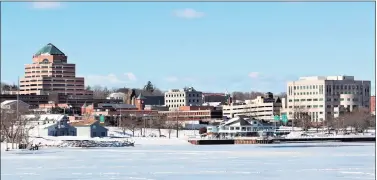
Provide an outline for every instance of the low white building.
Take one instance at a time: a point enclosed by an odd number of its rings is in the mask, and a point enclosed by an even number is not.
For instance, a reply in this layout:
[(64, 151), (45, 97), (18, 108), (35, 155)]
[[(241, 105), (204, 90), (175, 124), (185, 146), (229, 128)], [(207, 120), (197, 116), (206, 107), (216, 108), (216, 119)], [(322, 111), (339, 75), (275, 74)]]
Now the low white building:
[[(86, 120), (74, 122), (70, 122), (68, 117), (64, 115), (58, 114), (48, 114), (44, 115), (26, 115), (25, 118), (33, 119), (30, 123), (30, 125), (32, 128), (31, 135), (40, 137), (41, 136), (69, 136), (90, 137), (106, 137), (108, 131), (106, 128), (99, 124), (99, 121), (93, 120)], [(33, 118), (39, 118), (34, 120)]]
[(230, 118), (232, 118), (238, 115), (242, 115), (252, 117), (258, 119), (269, 120), (273, 120), (273, 116), (275, 115), (279, 115), (282, 104), (281, 99), (278, 97), (273, 97), (273, 93), (268, 93), (264, 96), (259, 96), (255, 99), (251, 100), (247, 100), (244, 102), (238, 102), (232, 103), (229, 105), (224, 105), (223, 108), (223, 116)]
[(70, 119), (66, 116), (61, 114), (50, 114), (36, 115), (32, 114), (34, 115), (25, 115), (25, 118), (30, 120), (29, 124), (32, 129), (31, 130), (30, 135), (35, 136), (74, 136), (76, 135), (76, 131), (74, 127), (72, 127), (68, 124), (69, 120)]
[(124, 102), (124, 98), (125, 99), (127, 95), (125, 93), (119, 92), (115, 92), (117, 93), (112, 93), (105, 99), (112, 99), (123, 100)]
[(16, 110), (17, 110), (17, 107), (19, 111), (24, 112), (28, 111), (30, 106), (30, 105), (20, 100), (6, 100), (1, 103), (1, 109)]
[(227, 121), (225, 121), (218, 126), (208, 126), (207, 128), (207, 132), (217, 133), (221, 136), (226, 137), (232, 137), (239, 136), (246, 137), (255, 136), (259, 136), (261, 132), (272, 134), (275, 132), (276, 127), (271, 123), (263, 123), (263, 122), (259, 120), (246, 118), (245, 116), (238, 116), (236, 117), (231, 119)]

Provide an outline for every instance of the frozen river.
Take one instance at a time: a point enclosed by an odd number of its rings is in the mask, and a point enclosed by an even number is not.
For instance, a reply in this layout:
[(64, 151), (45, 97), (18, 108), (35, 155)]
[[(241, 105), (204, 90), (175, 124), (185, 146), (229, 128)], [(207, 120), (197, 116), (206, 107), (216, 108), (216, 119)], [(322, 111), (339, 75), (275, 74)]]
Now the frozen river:
[(323, 143), (319, 144), (297, 144), (275, 145), (243, 145), (209, 146), (178, 145), (174, 146), (139, 145), (135, 147), (98, 149), (45, 149), (38, 151), (25, 153), (7, 152), (1, 152), (1, 180), (33, 180), (37, 179), (50, 180), (72, 180), (76, 179), (105, 180), (115, 179), (130, 180), (203, 180), (213, 179), (218, 180), (248, 180), (252, 179), (275, 180), (334, 180), (357, 179), (362, 180), (375, 179), (375, 143)]

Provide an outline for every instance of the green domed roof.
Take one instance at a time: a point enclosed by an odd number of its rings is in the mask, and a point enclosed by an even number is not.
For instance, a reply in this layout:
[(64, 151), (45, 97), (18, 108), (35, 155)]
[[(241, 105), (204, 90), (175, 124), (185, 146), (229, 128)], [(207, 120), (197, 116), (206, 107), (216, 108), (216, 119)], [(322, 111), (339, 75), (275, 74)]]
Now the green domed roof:
[(35, 55), (47, 54), (52, 55), (66, 55), (61, 51), (57, 48), (57, 47), (50, 43), (49, 43), (37, 52), (36, 51)]

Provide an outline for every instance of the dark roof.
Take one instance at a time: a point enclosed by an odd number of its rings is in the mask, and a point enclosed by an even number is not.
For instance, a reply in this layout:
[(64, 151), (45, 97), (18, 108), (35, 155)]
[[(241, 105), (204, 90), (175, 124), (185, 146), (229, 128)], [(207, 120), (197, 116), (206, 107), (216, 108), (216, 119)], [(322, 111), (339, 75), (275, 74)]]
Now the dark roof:
[(165, 96), (145, 96), (144, 103), (146, 105), (164, 105), (165, 101)]
[(57, 48), (57, 47), (50, 43), (46, 45), (37, 52), (36, 51), (35, 55), (47, 54), (54, 55), (66, 55), (61, 51)]
[(103, 103), (99, 103), (98, 106), (99, 108), (103, 108), (110, 107), (116, 109), (135, 109), (138, 108), (134, 105), (128, 104), (111, 104)]

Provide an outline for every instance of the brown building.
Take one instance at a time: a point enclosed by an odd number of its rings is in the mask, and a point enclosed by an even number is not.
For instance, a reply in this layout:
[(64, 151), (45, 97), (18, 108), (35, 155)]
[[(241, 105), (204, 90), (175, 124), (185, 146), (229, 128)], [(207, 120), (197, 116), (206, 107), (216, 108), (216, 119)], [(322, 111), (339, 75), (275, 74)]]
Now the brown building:
[(375, 113), (376, 109), (376, 105), (375, 107), (376, 101), (376, 97), (375, 96), (371, 96), (370, 101), (370, 111), (371, 113)]
[[(38, 108), (40, 104), (48, 104), (49, 100), (49, 96), (47, 95), (19, 95), (19, 100), (20, 100), (28, 104), (29, 104), (31, 109)], [(2, 102), (8, 100), (17, 100), (17, 95), (15, 94), (1, 94), (0, 97), (0, 102)]]
[(167, 116), (167, 120), (174, 121), (172, 120), (185, 121), (193, 121), (215, 119), (222, 119), (222, 109), (220, 108), (215, 107), (211, 106), (182, 106), (180, 107), (179, 107), (178, 111), (160, 111), (159, 113)]
[(76, 71), (75, 64), (68, 63), (66, 55), (56, 47), (53, 44), (49, 43), (36, 53), (33, 56), (32, 60), (32, 64), (25, 64), (25, 77), (20, 79), (20, 94), (28, 94), (33, 95), (48, 94), (52, 93), (61, 94), (67, 95), (69, 99), (92, 99), (94, 92), (85, 90), (84, 81), (84, 77), (76, 77)]

